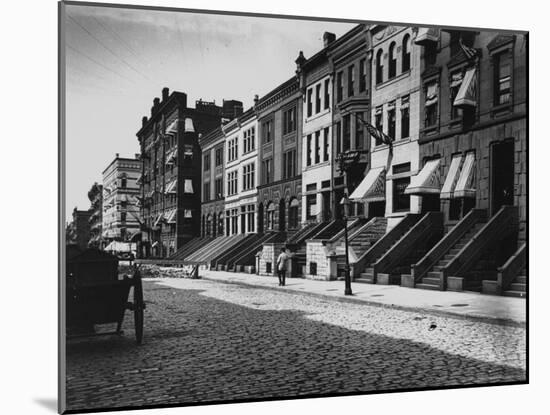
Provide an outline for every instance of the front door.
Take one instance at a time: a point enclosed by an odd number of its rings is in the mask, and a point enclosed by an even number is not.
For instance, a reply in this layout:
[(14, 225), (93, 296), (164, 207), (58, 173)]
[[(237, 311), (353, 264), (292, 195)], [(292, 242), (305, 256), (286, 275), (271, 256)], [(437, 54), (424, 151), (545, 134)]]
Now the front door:
[(494, 144), (492, 147), (492, 157), (491, 180), (492, 184), (491, 197), (491, 211), (493, 215), (504, 205), (514, 205), (514, 143), (512, 139), (501, 143)]

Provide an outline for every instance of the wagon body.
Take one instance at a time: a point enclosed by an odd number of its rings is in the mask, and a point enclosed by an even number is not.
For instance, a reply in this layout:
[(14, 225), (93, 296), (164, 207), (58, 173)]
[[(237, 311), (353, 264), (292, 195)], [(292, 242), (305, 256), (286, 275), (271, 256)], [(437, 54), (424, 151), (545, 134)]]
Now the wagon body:
[[(136, 338), (140, 344), (143, 328), (143, 310), (145, 306), (143, 299), (141, 279), (139, 271), (135, 268), (132, 279), (126, 276), (119, 280), (118, 269), (118, 260), (116, 256), (94, 249), (89, 249), (82, 252), (75, 252), (67, 258), (66, 312), (67, 330), (69, 337), (76, 336), (91, 335), (95, 333), (95, 325), (114, 323), (118, 324), (115, 333), (121, 333), (121, 326), (127, 309), (134, 311), (134, 316), (136, 332)], [(133, 289), (134, 302), (128, 302), (131, 288)]]

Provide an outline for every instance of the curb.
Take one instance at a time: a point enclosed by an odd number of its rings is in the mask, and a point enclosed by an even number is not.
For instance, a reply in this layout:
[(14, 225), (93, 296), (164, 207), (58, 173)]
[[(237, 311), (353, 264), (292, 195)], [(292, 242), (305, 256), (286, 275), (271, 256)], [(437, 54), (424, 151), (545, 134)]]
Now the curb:
[(479, 322), (496, 325), (508, 326), (513, 327), (526, 328), (526, 322), (503, 318), (490, 317), (473, 314), (474, 315), (466, 315), (444, 310), (432, 310), (421, 307), (407, 306), (392, 304), (383, 304), (369, 300), (343, 296), (337, 297), (325, 294), (298, 290), (290, 288), (282, 289), (276, 287), (272, 287), (252, 282), (232, 281), (223, 280), (206, 276), (200, 276), (201, 279), (219, 283), (230, 284), (259, 288), (280, 292), (285, 292), (293, 294), (300, 294), (308, 296), (347, 303), (367, 305), (376, 307), (393, 309), (411, 312), (422, 313), (435, 316), (440, 316), (463, 320), (473, 320)]

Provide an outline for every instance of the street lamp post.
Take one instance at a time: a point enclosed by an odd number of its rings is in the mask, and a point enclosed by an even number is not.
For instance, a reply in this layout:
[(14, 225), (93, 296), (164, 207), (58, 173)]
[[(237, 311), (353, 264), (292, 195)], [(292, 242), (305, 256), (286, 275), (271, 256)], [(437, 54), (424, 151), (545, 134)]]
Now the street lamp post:
[(350, 203), (351, 203), (348, 197), (347, 192), (342, 199), (341, 203), (344, 207), (344, 228), (345, 250), (345, 286), (344, 295), (352, 295), (351, 282), (350, 270), (349, 259), (349, 251), (347, 221), (349, 215)]

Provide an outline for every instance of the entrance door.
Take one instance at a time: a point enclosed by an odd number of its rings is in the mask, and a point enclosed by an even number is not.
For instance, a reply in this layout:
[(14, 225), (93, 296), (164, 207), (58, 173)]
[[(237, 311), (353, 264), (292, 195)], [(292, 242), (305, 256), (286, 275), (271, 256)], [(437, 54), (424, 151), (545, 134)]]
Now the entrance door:
[(385, 215), (386, 205), (385, 201), (379, 201), (375, 202), (369, 202), (368, 205), (368, 219), (370, 219), (374, 217), (384, 217)]
[(492, 157), (491, 180), (492, 184), (491, 199), (491, 211), (493, 215), (504, 205), (514, 205), (514, 142), (511, 140), (492, 145)]

